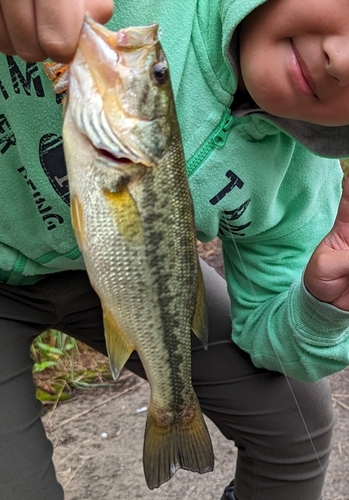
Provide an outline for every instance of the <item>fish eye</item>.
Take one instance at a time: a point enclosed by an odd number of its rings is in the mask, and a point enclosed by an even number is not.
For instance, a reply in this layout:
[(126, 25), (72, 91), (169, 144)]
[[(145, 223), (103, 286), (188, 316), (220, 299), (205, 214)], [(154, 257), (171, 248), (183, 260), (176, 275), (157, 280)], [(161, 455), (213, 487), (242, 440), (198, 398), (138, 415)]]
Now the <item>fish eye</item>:
[(169, 78), (169, 75), (167, 66), (162, 62), (159, 62), (153, 66), (152, 71), (153, 78), (156, 83), (160, 85), (166, 84)]

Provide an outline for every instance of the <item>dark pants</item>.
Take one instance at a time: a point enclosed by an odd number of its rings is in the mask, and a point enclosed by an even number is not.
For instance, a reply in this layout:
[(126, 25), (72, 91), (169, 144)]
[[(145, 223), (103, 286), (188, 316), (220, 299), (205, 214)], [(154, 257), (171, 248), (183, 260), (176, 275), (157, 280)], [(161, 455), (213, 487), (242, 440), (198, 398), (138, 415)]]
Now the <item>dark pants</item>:
[[(237, 470), (231, 472), (235, 479), (235, 494), (239, 500), (320, 500), (324, 477), (330, 453), (333, 416), (329, 383), (325, 380), (315, 384), (305, 384), (287, 379), (281, 374), (254, 368), (247, 354), (236, 347), (230, 338), (231, 328), (229, 313), (229, 301), (224, 280), (210, 267), (203, 263), (209, 310), (209, 348), (206, 352), (197, 339), (193, 337), (192, 362), (193, 383), (203, 411), (238, 448)], [(63, 500), (63, 491), (56, 479), (52, 459), (52, 445), (46, 437), (40, 418), (41, 406), (37, 401), (31, 372), (33, 363), (29, 353), (33, 338), (48, 328), (54, 328), (68, 334), (105, 353), (101, 308), (98, 298), (91, 288), (85, 273), (74, 271), (51, 276), (34, 285), (20, 287), (0, 285), (0, 500)], [(135, 352), (127, 364), (129, 369), (144, 377), (142, 366)], [(219, 456), (219, 448), (214, 451)]]

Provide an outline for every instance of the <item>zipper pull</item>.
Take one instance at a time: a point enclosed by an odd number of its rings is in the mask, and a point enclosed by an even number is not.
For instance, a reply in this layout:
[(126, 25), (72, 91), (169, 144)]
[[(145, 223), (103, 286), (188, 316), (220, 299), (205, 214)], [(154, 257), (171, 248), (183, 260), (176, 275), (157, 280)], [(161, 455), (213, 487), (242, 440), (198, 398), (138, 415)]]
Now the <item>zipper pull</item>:
[(219, 128), (213, 138), (213, 143), (214, 141), (215, 146), (220, 148), (225, 146), (227, 139), (229, 133), (233, 125), (234, 121), (234, 117), (230, 115), (230, 114), (227, 110), (219, 124)]

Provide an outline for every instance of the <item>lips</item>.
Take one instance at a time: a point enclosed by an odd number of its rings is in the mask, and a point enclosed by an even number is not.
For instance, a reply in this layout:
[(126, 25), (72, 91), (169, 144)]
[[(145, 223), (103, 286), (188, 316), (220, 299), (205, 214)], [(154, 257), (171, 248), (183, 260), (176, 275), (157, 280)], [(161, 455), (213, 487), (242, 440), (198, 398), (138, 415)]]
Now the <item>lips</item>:
[(310, 72), (307, 65), (301, 56), (292, 42), (291, 43), (294, 56), (292, 63), (292, 69), (296, 80), (300, 88), (305, 94), (310, 95), (317, 97), (316, 85)]

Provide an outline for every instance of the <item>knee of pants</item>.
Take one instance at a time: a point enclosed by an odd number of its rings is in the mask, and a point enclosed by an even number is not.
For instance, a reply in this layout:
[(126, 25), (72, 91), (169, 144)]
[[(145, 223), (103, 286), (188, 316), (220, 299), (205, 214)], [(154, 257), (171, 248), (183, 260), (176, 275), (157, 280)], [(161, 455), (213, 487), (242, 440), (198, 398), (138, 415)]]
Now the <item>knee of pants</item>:
[[(304, 500), (320, 500), (331, 449), (332, 430), (334, 423), (334, 413), (332, 408), (330, 391), (328, 381), (323, 381), (318, 384), (303, 384), (290, 380), (290, 388), (286, 379), (283, 383), (280, 374), (277, 386), (284, 391), (274, 389), (267, 384), (255, 405), (246, 405), (243, 410), (217, 415), (209, 415), (228, 438), (234, 440), (238, 450), (238, 456), (235, 474), (235, 490), (237, 498), (243, 500), (257, 497), (261, 500), (281, 500), (297, 498)], [(249, 395), (245, 393), (245, 398), (249, 399)], [(269, 382), (274, 378), (272, 373)], [(256, 395), (251, 391), (250, 396)]]
[(41, 420), (42, 405), (36, 400), (35, 387), (32, 375), (32, 369), (33, 361), (29, 354), (30, 345), (29, 340), (35, 333), (28, 323), (22, 325), (2, 320), (0, 326), (0, 433), (0, 500), (21, 500), (25, 499), (46, 500), (63, 500), (63, 489), (57, 481), (52, 460), (53, 446), (46, 436)]
[(214, 412), (212, 407), (205, 412), (215, 423), (226, 437), (234, 441), (239, 450), (240, 456), (251, 462), (259, 461), (264, 464), (284, 465), (302, 463), (326, 464), (330, 453), (331, 445), (332, 431), (335, 419), (331, 401), (331, 394), (329, 385), (327, 381), (322, 381), (316, 384), (305, 384), (295, 381), (289, 381), (279, 374), (267, 373), (256, 378), (255, 382), (250, 383), (249, 390), (239, 391), (240, 397), (235, 391), (234, 400), (228, 401), (224, 411)]

